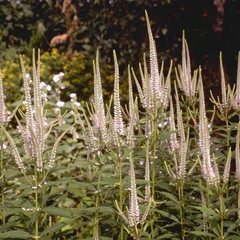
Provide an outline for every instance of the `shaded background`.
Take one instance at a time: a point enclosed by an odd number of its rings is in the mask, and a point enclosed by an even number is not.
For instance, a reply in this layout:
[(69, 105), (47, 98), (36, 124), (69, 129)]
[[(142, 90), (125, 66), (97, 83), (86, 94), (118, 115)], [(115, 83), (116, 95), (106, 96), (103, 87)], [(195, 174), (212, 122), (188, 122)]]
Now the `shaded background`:
[[(142, 61), (143, 52), (148, 52), (148, 39), (144, 11), (147, 10), (156, 42), (160, 60), (166, 60), (166, 68), (172, 58), (175, 66), (181, 63), (181, 43), (182, 31), (184, 30), (189, 46), (192, 64), (192, 69), (196, 69), (201, 64), (203, 71), (204, 86), (213, 90), (214, 94), (218, 94), (220, 78), (219, 73), (219, 52), (223, 51), (223, 59), (227, 80), (232, 86), (236, 78), (237, 56), (240, 46), (240, 0), (234, 0), (135, 0), (67, 0), (0, 0), (0, 51), (1, 63), (5, 60), (11, 52), (18, 53), (23, 53), (30, 57), (33, 48), (40, 48), (42, 52), (50, 51), (54, 47), (64, 54), (70, 62), (76, 52), (83, 54), (90, 60), (94, 59), (96, 50), (99, 49), (102, 64), (112, 64), (112, 52), (114, 48), (117, 52), (122, 76), (126, 75), (127, 64), (131, 64), (137, 70), (138, 63)], [(76, 87), (81, 95), (81, 85)]]

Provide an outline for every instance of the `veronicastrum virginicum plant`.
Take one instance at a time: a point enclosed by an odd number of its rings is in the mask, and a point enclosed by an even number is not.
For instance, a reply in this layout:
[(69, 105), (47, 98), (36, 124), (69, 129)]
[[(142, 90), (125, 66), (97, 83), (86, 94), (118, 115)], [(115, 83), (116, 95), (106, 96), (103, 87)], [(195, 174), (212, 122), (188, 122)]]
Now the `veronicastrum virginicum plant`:
[[(119, 196), (120, 201), (115, 203), (118, 212), (124, 223), (124, 229), (137, 240), (145, 236), (153, 239), (157, 237), (163, 238), (190, 239), (197, 235), (223, 239), (229, 233), (223, 233), (228, 224), (229, 212), (225, 207), (225, 196), (229, 196), (228, 185), (230, 181), (229, 177), (231, 154), (231, 147), (227, 152), (226, 156), (222, 153), (221, 158), (226, 157), (222, 178), (218, 172), (223, 169), (217, 167), (218, 156), (212, 155), (212, 151), (209, 131), (210, 131), (205, 108), (205, 103), (201, 73), (201, 68), (195, 72), (192, 79), (189, 52), (186, 41), (183, 35), (183, 52), (182, 67), (178, 68), (177, 82), (180, 88), (187, 97), (180, 100), (176, 84), (175, 89), (176, 114), (174, 114), (173, 100), (170, 96), (170, 80), (171, 66), (165, 83), (163, 75), (163, 66), (158, 72), (156, 49), (148, 18), (146, 13), (150, 45), (150, 73), (148, 73), (146, 59), (144, 58), (144, 68), (140, 66), (141, 86), (133, 70), (132, 72), (138, 91), (140, 101), (144, 110), (144, 117), (141, 119), (137, 105), (132, 96), (131, 75), (129, 69), (129, 105), (128, 114), (124, 115), (129, 121), (125, 127), (119, 96), (119, 77), (117, 59), (114, 52), (115, 74), (113, 104), (113, 117), (109, 105), (106, 115), (102, 98), (102, 91), (100, 83), (100, 72), (97, 59), (94, 66), (95, 78), (95, 88), (93, 110), (89, 112), (93, 122), (92, 126), (84, 113), (87, 126), (86, 128), (81, 120), (82, 128), (87, 132), (86, 143), (94, 156), (108, 155), (102, 151), (106, 150), (112, 153), (113, 160), (118, 178)], [(137, 195), (136, 160), (138, 156), (138, 134), (145, 134), (145, 139), (141, 143), (145, 153), (145, 194), (143, 198), (148, 204), (144, 206), (145, 212), (140, 210), (140, 200)], [(129, 160), (130, 190), (129, 207), (124, 212), (124, 206), (127, 199), (122, 168), (127, 158)], [(192, 207), (203, 212), (203, 219), (199, 219), (198, 214), (194, 215), (187, 205), (194, 199), (190, 194), (197, 191), (200, 197)], [(172, 232), (166, 227), (159, 226), (159, 218), (168, 225), (167, 218), (180, 226), (181, 231), (177, 233)], [(165, 165), (168, 175), (160, 179), (155, 168), (164, 165), (159, 163), (161, 158), (165, 158), (166, 155)], [(161, 186), (169, 175), (177, 190), (176, 197), (170, 186), (161, 191)], [(160, 199), (166, 199), (166, 206), (175, 206), (166, 211), (160, 210), (157, 205), (151, 205)], [(95, 238), (99, 238), (99, 231), (95, 231), (100, 226), (100, 217), (96, 213), (95, 218), (96, 227), (94, 233)], [(198, 177), (194, 179), (196, 172), (206, 183), (206, 188), (198, 184)], [(126, 235), (124, 235), (122, 225), (118, 239), (125, 239)], [(191, 181), (195, 182), (194, 192), (189, 188)], [(165, 154), (166, 148), (162, 147), (168, 142), (169, 153)], [(161, 133), (169, 133), (169, 137), (161, 138)], [(202, 223), (196, 229), (194, 221)], [(214, 215), (214, 219), (210, 224), (206, 223)], [(177, 217), (173, 216), (172, 212), (178, 212)], [(189, 120), (194, 121), (194, 126), (190, 125)], [(191, 215), (192, 224), (187, 220)], [(217, 210), (212, 210), (213, 203)], [(195, 106), (199, 101), (199, 109)], [(214, 113), (210, 122), (214, 121)], [(165, 120), (165, 128), (161, 128)], [(177, 120), (177, 130), (174, 124)], [(170, 112), (168, 111), (170, 101)], [(232, 227), (236, 229), (236, 224)], [(183, 106), (187, 103), (188, 107)], [(188, 111), (183, 114), (184, 110)]]
[(156, 154), (156, 149), (160, 132), (158, 128), (162, 128), (166, 124), (167, 116), (166, 112), (169, 105), (169, 97), (171, 88), (170, 77), (172, 66), (172, 62), (171, 62), (168, 73), (166, 79), (163, 74), (163, 69), (164, 65), (163, 62), (159, 73), (159, 69), (157, 55), (156, 46), (150, 26), (150, 22), (148, 16), (146, 11), (145, 13), (146, 17), (148, 34), (149, 38), (149, 46), (150, 68), (150, 74), (148, 71), (145, 55), (144, 57), (143, 70), (140, 64), (141, 86), (133, 70), (132, 72), (137, 88), (139, 96), (140, 101), (146, 113), (144, 134), (148, 139), (146, 143), (146, 148), (148, 149), (150, 161), (152, 161), (151, 177), (152, 185), (152, 193), (154, 199), (155, 197), (156, 170), (155, 167), (158, 157)]
[[(45, 113), (42, 93), (40, 87), (40, 51), (38, 51), (38, 58), (36, 62), (35, 57), (35, 51), (33, 51), (32, 68), (33, 75), (31, 80), (28, 73), (27, 75), (21, 56), (20, 57), (20, 61), (22, 69), (23, 79), (23, 86), (25, 95), (24, 102), (25, 113), (19, 109), (19, 113), (22, 118), (21, 120), (16, 115), (16, 120), (18, 124), (18, 130), (22, 136), (23, 151), (20, 151), (14, 139), (5, 128), (2, 121), (1, 126), (2, 131), (6, 137), (13, 152), (15, 162), (19, 170), (24, 177), (22, 179), (22, 183), (28, 192), (29, 198), (30, 200), (19, 206), (22, 212), (30, 213), (29, 223), (25, 222), (27, 231), (9, 231), (5, 233), (0, 233), (0, 237), (18, 237), (36, 239), (40, 239), (47, 231), (43, 231), (43, 226), (48, 226), (46, 220), (45, 204), (49, 196), (45, 193), (49, 187), (47, 186), (48, 176), (55, 166), (57, 148), (61, 140), (70, 128), (67, 128), (60, 136), (56, 137), (55, 142), (52, 147), (50, 154), (47, 149), (47, 141), (50, 136), (52, 128), (57, 125), (60, 119), (56, 119), (48, 123)], [(5, 116), (2, 112), (1, 117)], [(33, 92), (33, 97), (31, 96), (31, 92)], [(16, 227), (16, 229), (21, 226)]]
[[(148, 71), (146, 55), (140, 68), (140, 82), (130, 66), (128, 68), (129, 102), (127, 107), (122, 107), (120, 101), (119, 74), (117, 54), (113, 52), (114, 68), (114, 77), (113, 96), (108, 105), (104, 103), (98, 52), (93, 64), (94, 82), (93, 102), (86, 104), (86, 110), (73, 104), (76, 127), (75, 132), (79, 131), (79, 145), (69, 153), (71, 160), (65, 171), (70, 175), (65, 181), (55, 168), (57, 145), (68, 129), (57, 137), (51, 135), (55, 125), (64, 124), (63, 118), (58, 118), (52, 122), (48, 122), (40, 92), (39, 57), (36, 65), (33, 56), (33, 78), (31, 83), (22, 63), (26, 110), (19, 111), (16, 117), (23, 142), (23, 148), (17, 148), (20, 135), (11, 135), (4, 123), (6, 118), (1, 118), (1, 129), (5, 134), (14, 153), (15, 161), (21, 172), (17, 175), (22, 186), (14, 188), (18, 191), (24, 189), (19, 195), (14, 195), (7, 203), (12, 205), (6, 205), (6, 198), (2, 197), (4, 218), (11, 221), (0, 228), (0, 238), (15, 238), (28, 239), (104, 239), (108, 240), (113, 239), (123, 240), (132, 239), (179, 239), (183, 240), (200, 239), (240, 239), (239, 219), (240, 195), (239, 185), (240, 167), (240, 128), (238, 123), (228, 123), (232, 111), (235, 115), (239, 114), (238, 108), (240, 79), (238, 66), (238, 70), (236, 90), (226, 93), (223, 67), (221, 61), (222, 103), (212, 100), (220, 116), (226, 122), (226, 126), (219, 126), (214, 113), (209, 121), (209, 113), (214, 112), (206, 109), (201, 67), (192, 76), (189, 50), (184, 34), (182, 40), (182, 65), (176, 69), (176, 81), (172, 84), (170, 80), (172, 64), (170, 64), (168, 74), (164, 77), (164, 64), (159, 70), (155, 43), (150, 26), (150, 22), (146, 13), (147, 29), (149, 36), (149, 59), (150, 67)], [(50, 184), (56, 184), (67, 181), (65, 190), (52, 191)], [(2, 88), (0, 85), (0, 105), (2, 109), (1, 116), (5, 116), (5, 108)], [(138, 98), (134, 98), (132, 77), (138, 90)], [(236, 173), (232, 175), (231, 160), (236, 166)], [(223, 134), (227, 125), (232, 127), (228, 134)], [(52, 175), (60, 180), (49, 183)], [(46, 148), (46, 144), (53, 147), (49, 152)], [(13, 206), (17, 213), (9, 212)], [(6, 194), (6, 186), (1, 193)], [(55, 206), (49, 206), (53, 200)], [(68, 206), (63, 210), (59, 206)], [(72, 203), (67, 205), (66, 199)], [(73, 140), (68, 137), (65, 141)], [(2, 178), (4, 165), (1, 170)], [(173, 92), (170, 85), (174, 85)]]

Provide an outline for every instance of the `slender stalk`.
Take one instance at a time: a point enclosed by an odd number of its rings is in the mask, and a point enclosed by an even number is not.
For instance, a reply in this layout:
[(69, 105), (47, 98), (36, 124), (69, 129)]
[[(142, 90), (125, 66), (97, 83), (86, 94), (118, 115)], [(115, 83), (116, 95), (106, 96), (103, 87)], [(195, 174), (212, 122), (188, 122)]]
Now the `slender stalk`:
[[(206, 205), (209, 209), (210, 207), (211, 204), (210, 203), (210, 198), (208, 190), (209, 188), (208, 183), (206, 187), (207, 188), (206, 195)], [(211, 240), (211, 236), (209, 236), (208, 239)], [(211, 226), (210, 227), (211, 229)]]
[[(102, 171), (101, 173), (102, 167), (101, 163), (100, 158), (99, 158), (98, 179), (97, 189), (96, 192), (95, 207), (98, 207), (99, 206), (99, 202), (100, 186), (101, 177)], [(95, 240), (98, 235), (98, 210), (95, 211), (94, 227), (94, 239), (95, 237)]]
[[(115, 172), (117, 176), (118, 174), (119, 182), (118, 184), (119, 188), (119, 208), (121, 212), (123, 209), (123, 188), (122, 171), (122, 164), (121, 149), (119, 145), (116, 152), (118, 153), (113, 152), (114, 158), (116, 159), (116, 163), (115, 168), (116, 166)], [(119, 240), (124, 240), (124, 231), (123, 224), (121, 224), (120, 231)]]
[(156, 132), (157, 134), (157, 129), (156, 124), (157, 126), (157, 120), (155, 116), (152, 123), (153, 127), (152, 126), (153, 131), (152, 144), (151, 154), (152, 152), (152, 157), (149, 158), (151, 159), (152, 163), (151, 163), (153, 167), (152, 168), (152, 178), (151, 176), (152, 184), (152, 194), (154, 200), (155, 198), (155, 183), (156, 173), (155, 168), (154, 164), (155, 165), (156, 149), (156, 143), (155, 145), (157, 137), (157, 136)]
[(155, 193), (156, 175), (156, 170), (155, 166), (156, 156), (156, 144), (157, 140), (158, 122), (157, 123), (158, 115), (158, 110), (156, 106), (154, 107), (156, 108), (152, 117), (152, 137), (151, 141), (152, 145), (151, 147), (152, 147), (150, 151), (151, 151), (151, 155), (150, 157), (152, 168), (151, 167), (152, 173), (151, 177), (152, 185), (152, 195), (154, 200), (156, 198)]
[(183, 193), (183, 188), (184, 182), (183, 184), (182, 180), (179, 180), (178, 184), (177, 185), (178, 193), (178, 197), (180, 206), (179, 211), (180, 217), (181, 233), (182, 234), (181, 239), (184, 240), (185, 238), (186, 233), (185, 230), (184, 212), (184, 208)]
[[(0, 172), (1, 176), (1, 203), (3, 207), (5, 205), (5, 201), (4, 184), (4, 170), (3, 149), (3, 133), (1, 128), (1, 145), (0, 143), (1, 151), (1, 164), (0, 168), (1, 168)], [(5, 215), (5, 211), (3, 208), (2, 213), (2, 222), (4, 226), (6, 224)]]
[[(39, 210), (39, 201), (38, 201), (39, 199), (38, 186), (39, 188), (38, 183), (38, 175), (37, 166), (35, 163), (34, 167), (35, 175), (35, 184), (34, 188), (35, 202), (35, 212), (38, 212)], [(39, 235), (39, 217), (37, 213), (37, 217), (35, 221), (35, 234), (34, 239), (38, 239), (40, 238)]]
[(229, 151), (230, 143), (230, 132), (231, 132), (229, 127), (228, 118), (228, 114), (226, 111), (225, 115), (226, 129), (227, 137), (226, 142), (227, 140), (226, 144), (227, 148), (227, 153)]
[[(122, 212), (123, 204), (123, 189), (122, 174), (122, 158), (120, 156), (116, 156), (118, 157), (119, 169), (119, 198), (120, 200), (119, 207)], [(124, 232), (123, 225), (121, 225), (120, 232), (120, 240), (123, 240), (124, 238)]]
[(223, 195), (224, 194), (220, 193), (219, 200), (219, 206), (220, 204), (219, 208), (220, 207), (219, 211), (220, 217), (220, 235), (219, 239), (222, 240), (224, 240), (225, 239), (224, 234), (224, 218), (223, 203)]

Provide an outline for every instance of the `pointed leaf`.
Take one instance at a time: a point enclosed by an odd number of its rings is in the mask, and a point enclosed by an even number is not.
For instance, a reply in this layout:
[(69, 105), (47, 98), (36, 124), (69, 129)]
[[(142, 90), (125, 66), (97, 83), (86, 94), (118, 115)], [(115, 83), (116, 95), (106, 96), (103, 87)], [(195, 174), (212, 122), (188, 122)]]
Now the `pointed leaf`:
[(193, 231), (189, 233), (196, 235), (197, 236), (204, 236), (215, 237), (215, 235), (207, 232), (197, 231)]
[(16, 231), (11, 231), (3, 233), (0, 233), (0, 238), (7, 238), (22, 239), (26, 239), (30, 237), (30, 233), (24, 231), (14, 230)]
[(41, 212), (43, 212), (47, 213), (51, 215), (59, 216), (68, 218), (72, 218), (72, 213), (67, 209), (60, 208), (56, 207), (47, 207), (42, 209), (41, 208)]
[(179, 203), (178, 199), (173, 195), (167, 192), (161, 192), (161, 194), (162, 194), (174, 202)]
[(201, 211), (209, 216), (218, 216), (218, 215), (215, 210), (212, 209), (207, 207), (194, 206), (192, 207)]
[(162, 213), (162, 216), (166, 217), (174, 221), (175, 222), (180, 223), (180, 221), (173, 215), (167, 212), (160, 210), (155, 209), (152, 211), (160, 213), (161, 215)]
[(55, 232), (63, 228), (69, 224), (70, 224), (76, 220), (76, 218), (71, 219), (69, 221), (63, 222), (62, 222), (55, 224), (52, 226), (44, 230), (41, 234), (41, 236), (42, 236), (51, 232)]

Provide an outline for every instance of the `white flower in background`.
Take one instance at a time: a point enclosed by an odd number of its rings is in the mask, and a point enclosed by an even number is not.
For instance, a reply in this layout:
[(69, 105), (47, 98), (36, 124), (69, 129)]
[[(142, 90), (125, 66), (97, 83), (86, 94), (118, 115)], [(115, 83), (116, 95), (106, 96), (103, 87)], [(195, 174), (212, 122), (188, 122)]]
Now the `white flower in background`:
[(76, 98), (77, 96), (77, 94), (75, 93), (71, 93), (70, 96), (71, 100)]
[(61, 80), (61, 78), (65, 75), (63, 74), (65, 73), (61, 72), (58, 74), (54, 75), (53, 80), (55, 82), (59, 82), (57, 81)]
[(58, 108), (54, 108), (53, 110), (55, 114), (59, 114), (60, 110), (60, 108), (56, 107)]
[(64, 106), (65, 104), (66, 103), (62, 101), (58, 101), (56, 105), (60, 108)]
[(75, 93), (71, 93), (70, 96), (71, 99), (70, 99), (76, 107), (80, 107), (82, 105), (78, 102), (77, 101), (77, 94)]
[(81, 105), (82, 104), (78, 102), (74, 102), (74, 104), (76, 107), (80, 107)]
[(45, 82), (41, 82), (40, 85), (40, 89), (45, 89), (46, 85)]
[(0, 145), (0, 149), (1, 149), (5, 150), (7, 147), (7, 145), (3, 143), (1, 147)]
[(53, 88), (49, 85), (47, 85), (46, 88), (47, 91), (51, 91), (52, 89)]

